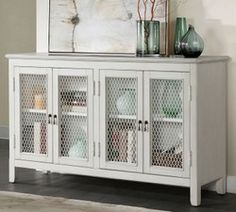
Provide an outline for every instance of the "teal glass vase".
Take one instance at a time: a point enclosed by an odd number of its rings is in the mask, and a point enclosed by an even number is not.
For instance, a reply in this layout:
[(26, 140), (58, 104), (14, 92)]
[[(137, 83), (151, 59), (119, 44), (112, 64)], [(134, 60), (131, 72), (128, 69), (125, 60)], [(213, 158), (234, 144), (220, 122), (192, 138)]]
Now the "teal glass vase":
[(144, 20), (146, 21), (137, 21), (137, 38), (136, 55), (139, 56), (143, 56), (154, 55), (159, 54), (160, 50), (160, 22), (158, 21), (150, 21)]
[(181, 51), (183, 55), (187, 58), (195, 58), (199, 57), (202, 53), (204, 48), (204, 42), (200, 35), (197, 33), (192, 25), (189, 25), (189, 27), (188, 31), (184, 36), (181, 41), (180, 47), (181, 45)]
[(181, 41), (183, 37), (187, 32), (188, 31), (187, 26), (187, 22), (185, 17), (177, 17), (176, 20), (176, 28), (175, 32), (174, 47), (174, 53), (175, 55), (179, 55), (183, 54), (181, 52), (181, 48), (180, 43), (181, 45)]

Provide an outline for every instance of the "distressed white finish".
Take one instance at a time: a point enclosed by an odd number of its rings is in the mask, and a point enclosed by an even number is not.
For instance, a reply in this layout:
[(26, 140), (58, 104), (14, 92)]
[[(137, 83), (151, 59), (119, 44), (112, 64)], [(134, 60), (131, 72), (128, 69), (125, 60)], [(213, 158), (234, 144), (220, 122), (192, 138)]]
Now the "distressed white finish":
[[(93, 167), (93, 153), (94, 149), (93, 144), (94, 137), (93, 136), (93, 97), (93, 71), (88, 69), (89, 70), (80, 69), (82, 70), (76, 69), (78, 70), (72, 69), (60, 69), (56, 68), (58, 69), (53, 69), (53, 83), (54, 87), (53, 94), (53, 101), (55, 105), (60, 105), (61, 98), (59, 84), (59, 77), (86, 77), (87, 79), (86, 92), (87, 90), (87, 100), (88, 104), (87, 107), (87, 111), (85, 115), (87, 125), (81, 127), (87, 132), (87, 136), (88, 154), (87, 159), (80, 159), (68, 157), (64, 157), (60, 152), (61, 148), (60, 145), (62, 141), (61, 129), (60, 126), (62, 125), (61, 120), (62, 116), (61, 111), (61, 107), (54, 107), (53, 114), (57, 114), (58, 123), (53, 126), (53, 130), (54, 140), (59, 141), (54, 143), (54, 163), (61, 164), (78, 166)], [(73, 120), (72, 117), (77, 117), (72, 114), (71, 116), (67, 114), (67, 120), (75, 121), (75, 119)], [(76, 128), (74, 128), (70, 127), (71, 133), (78, 133), (71, 131)], [(79, 125), (78, 119), (73, 124)], [(81, 85), (78, 82), (77, 88), (80, 88)], [(69, 83), (72, 83), (68, 80), (68, 87), (70, 86)]]
[[(225, 122), (226, 108), (226, 69), (227, 57), (201, 57), (197, 59), (167, 58), (102, 57), (78, 56), (79, 57), (61, 56), (48, 56), (45, 54), (27, 54), (23, 55), (8, 55), (10, 72), (9, 75), (10, 109), (10, 153), (9, 182), (15, 182), (15, 167), (22, 167), (34, 169), (48, 170), (54, 172), (75, 174), (147, 182), (189, 187), (191, 191), (191, 204), (195, 206), (200, 205), (201, 199), (201, 187), (211, 182), (216, 182), (216, 191), (221, 194), (225, 193), (226, 163), (226, 126)], [(95, 163), (90, 167), (76, 166), (72, 163), (62, 164), (58, 164), (55, 159), (50, 163), (29, 160), (15, 157), (14, 138), (18, 124), (15, 120), (15, 115), (19, 110), (19, 105), (14, 101), (16, 94), (13, 89), (14, 87), (14, 80), (18, 71), (18, 67), (36, 67), (42, 69), (37, 69), (33, 68), (32, 71), (38, 72), (46, 68), (50, 69), (53, 74), (57, 73), (57, 69), (64, 70), (72, 70), (80, 75), (80, 70), (93, 70), (94, 83), (90, 84), (94, 91), (93, 96), (90, 92), (90, 98), (93, 99), (93, 109), (94, 113), (93, 120), (94, 147), (89, 148), (95, 148), (93, 159)], [(142, 83), (149, 78), (184, 79), (185, 115), (184, 121), (185, 127), (184, 139), (186, 155), (184, 158), (185, 170), (181, 175), (173, 171), (172, 173), (162, 172), (157, 170), (151, 174), (148, 173), (148, 163), (143, 162), (148, 160), (146, 155), (142, 146), (148, 142), (148, 137), (147, 133), (141, 131), (139, 136), (143, 138), (139, 154), (142, 154), (141, 166), (135, 170), (128, 167), (117, 166), (107, 167), (104, 163), (104, 150), (99, 151), (99, 146), (103, 147), (105, 127), (104, 126), (104, 79), (105, 75), (121, 77), (137, 77), (139, 80), (139, 93), (140, 103), (143, 108), (139, 113), (139, 117), (143, 122), (150, 117), (144, 109), (151, 107), (147, 101), (142, 97), (147, 95), (148, 89), (143, 89)], [(54, 137), (51, 141), (54, 146), (58, 140)], [(54, 82), (52, 89), (57, 93), (57, 87)], [(53, 104), (53, 115), (57, 109), (57, 105)], [(21, 141), (16, 140), (16, 145)]]
[[(148, 122), (148, 126), (149, 130), (144, 133), (144, 139), (145, 143), (144, 148), (144, 172), (152, 174), (159, 174), (175, 176), (189, 178), (190, 145), (189, 140), (190, 133), (189, 129), (190, 119), (189, 115), (190, 111), (190, 91), (189, 93), (190, 84), (189, 73), (176, 73), (154, 72), (148, 72), (144, 74), (144, 103), (145, 101), (144, 110), (144, 120)], [(169, 168), (156, 166), (152, 166), (150, 158), (152, 153), (151, 149), (152, 141), (151, 123), (152, 117), (156, 115), (152, 113), (151, 104), (151, 100), (154, 98), (158, 98), (151, 91), (151, 79), (162, 80), (183, 80), (183, 116), (179, 123), (182, 122), (181, 127), (182, 125), (183, 131), (182, 128), (179, 132), (183, 134), (183, 146), (182, 144), (183, 150), (183, 161), (182, 168)], [(172, 124), (176, 124), (174, 120), (170, 119), (169, 122), (174, 122), (170, 125), (166, 125), (169, 127), (172, 127), (176, 126)], [(161, 145), (165, 145), (165, 141), (168, 142), (164, 137)], [(161, 133), (161, 129), (157, 132)], [(165, 136), (169, 138), (170, 135)], [(166, 122), (163, 120), (164, 124)], [(175, 130), (174, 128), (171, 130)], [(158, 126), (161, 127), (161, 125)]]
[[(106, 145), (107, 145), (107, 131), (108, 108), (107, 106), (111, 100), (107, 99), (106, 93), (109, 88), (106, 84), (106, 80), (110, 78), (117, 78), (122, 77), (123, 81), (126, 79), (132, 79), (136, 80), (137, 85), (135, 90), (137, 97), (137, 104), (135, 117), (136, 123), (140, 120), (143, 120), (143, 78), (142, 71), (128, 71), (114, 70), (101, 70), (100, 75), (100, 120), (100, 133), (101, 155), (100, 166), (101, 168), (117, 170), (131, 171), (138, 172), (142, 172), (143, 162), (143, 156), (142, 158), (143, 153), (142, 148), (143, 150), (143, 134), (141, 131), (135, 130), (135, 134), (137, 134), (135, 139), (136, 145), (136, 163), (131, 164), (127, 163), (119, 163), (111, 161), (107, 161), (107, 154), (108, 154)], [(129, 123), (125, 119), (124, 122)], [(112, 85), (115, 86), (117, 85)]]
[[(16, 123), (15, 130), (15, 139), (19, 141), (21, 141), (22, 133), (23, 129), (22, 128), (21, 122), (23, 114), (22, 115), (23, 112), (21, 106), (23, 101), (23, 97), (21, 95), (21, 83), (20, 76), (23, 75), (32, 75), (30, 76), (37, 75), (46, 76), (47, 84), (45, 87), (47, 86), (47, 91), (46, 95), (47, 103), (45, 113), (46, 121), (47, 123), (47, 118), (48, 114), (52, 114), (52, 74), (50, 69), (48, 68), (18, 67), (16, 67), (15, 78), (14, 82), (15, 90), (15, 99), (14, 97), (16, 107), (15, 108), (15, 125)], [(21, 142), (15, 143), (15, 156), (17, 159), (37, 161), (48, 162), (52, 162), (52, 126), (48, 124), (47, 129), (47, 154), (45, 155), (41, 154), (33, 154), (33, 152), (28, 153), (24, 152), (21, 152), (21, 147), (22, 143)], [(29, 97), (33, 91), (33, 87), (31, 87), (27, 93)], [(39, 114), (40, 113), (35, 113), (36, 118)], [(29, 121), (36, 121), (35, 119), (33, 120), (26, 120)]]

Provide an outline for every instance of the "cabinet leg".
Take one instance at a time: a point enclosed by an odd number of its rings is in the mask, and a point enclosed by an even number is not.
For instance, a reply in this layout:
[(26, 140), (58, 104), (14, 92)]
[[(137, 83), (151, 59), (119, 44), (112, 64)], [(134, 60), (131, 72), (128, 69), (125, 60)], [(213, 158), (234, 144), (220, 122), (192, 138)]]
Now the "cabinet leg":
[(11, 183), (15, 183), (15, 166), (10, 164), (9, 167), (9, 182)]
[(226, 193), (226, 177), (224, 177), (220, 178), (220, 179), (216, 181), (216, 191), (217, 193), (222, 195)]
[(194, 206), (199, 206), (201, 203), (201, 186), (191, 186), (190, 191), (190, 195), (191, 205)]

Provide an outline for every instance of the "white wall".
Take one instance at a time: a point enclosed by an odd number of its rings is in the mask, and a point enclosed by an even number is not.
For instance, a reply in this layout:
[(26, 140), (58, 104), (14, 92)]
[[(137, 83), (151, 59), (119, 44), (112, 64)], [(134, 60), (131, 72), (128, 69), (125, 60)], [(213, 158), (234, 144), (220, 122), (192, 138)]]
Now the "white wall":
[(5, 54), (10, 53), (24, 52), (31, 51), (35, 51), (36, 40), (35, 27), (35, 19), (36, 9), (34, 0), (1, 0), (0, 3), (0, 138), (7, 137), (8, 131), (8, 82), (8, 72), (7, 59), (5, 58)]
[(193, 24), (198, 32), (201, 34), (204, 39), (205, 43), (205, 47), (204, 54), (209, 55), (226, 55), (230, 56), (232, 60), (230, 62), (228, 68), (229, 68), (228, 75), (228, 175), (232, 176), (236, 176), (236, 15), (235, 11), (236, 5), (236, 0), (184, 0), (186, 1), (176, 8), (173, 4), (172, 9), (173, 13), (171, 15), (173, 20), (177, 16), (184, 16), (188, 18), (189, 22)]

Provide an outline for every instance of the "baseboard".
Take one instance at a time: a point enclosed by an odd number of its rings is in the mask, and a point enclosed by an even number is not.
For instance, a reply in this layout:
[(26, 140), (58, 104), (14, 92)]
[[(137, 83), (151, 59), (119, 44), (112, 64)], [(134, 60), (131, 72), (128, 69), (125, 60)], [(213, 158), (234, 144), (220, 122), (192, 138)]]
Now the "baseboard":
[(9, 127), (8, 126), (0, 125), (0, 139), (4, 139), (5, 140), (9, 139)]
[[(227, 193), (231, 193), (236, 194), (236, 176), (227, 176), (226, 189), (227, 187)], [(214, 191), (216, 190), (215, 187), (215, 183), (212, 183), (208, 185), (203, 187), (203, 189), (205, 189), (210, 191)]]
[(227, 179), (227, 192), (230, 193), (236, 193), (236, 176), (228, 176)]

